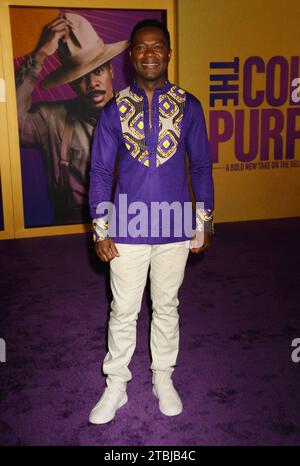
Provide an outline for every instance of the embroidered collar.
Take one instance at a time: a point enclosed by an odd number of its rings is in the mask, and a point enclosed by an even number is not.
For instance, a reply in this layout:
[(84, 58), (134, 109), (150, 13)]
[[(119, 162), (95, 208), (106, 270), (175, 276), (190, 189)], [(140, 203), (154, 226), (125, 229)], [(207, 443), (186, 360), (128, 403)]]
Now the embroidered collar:
[[(144, 95), (145, 93), (144, 89), (138, 87), (135, 80), (131, 83), (130, 89), (131, 91), (140, 96)], [(159, 88), (154, 89), (154, 92), (159, 93), (167, 93), (170, 89), (172, 86), (172, 84), (167, 80), (166, 80), (163, 86)]]

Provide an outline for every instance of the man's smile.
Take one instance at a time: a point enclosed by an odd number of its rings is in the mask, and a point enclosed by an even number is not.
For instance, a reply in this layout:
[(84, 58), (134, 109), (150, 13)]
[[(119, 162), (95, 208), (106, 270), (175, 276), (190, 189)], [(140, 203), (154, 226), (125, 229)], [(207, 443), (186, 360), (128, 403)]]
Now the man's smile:
[(142, 63), (143, 68), (144, 67), (148, 67), (150, 68), (152, 67), (156, 67), (160, 65), (157, 63)]

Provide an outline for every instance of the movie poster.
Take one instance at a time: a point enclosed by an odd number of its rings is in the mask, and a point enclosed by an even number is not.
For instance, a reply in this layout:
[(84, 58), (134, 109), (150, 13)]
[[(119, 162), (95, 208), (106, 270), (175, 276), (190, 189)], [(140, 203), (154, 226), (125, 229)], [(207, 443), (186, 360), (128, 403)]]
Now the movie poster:
[(153, 18), (166, 22), (166, 12), (162, 10), (57, 9), (53, 8), (10, 7), (17, 99), (24, 220), (25, 228), (90, 223), (88, 199), (90, 152), (94, 129), (103, 107), (115, 92), (129, 85), (132, 78), (132, 73), (128, 55), (128, 49), (124, 45), (134, 25), (143, 18)]

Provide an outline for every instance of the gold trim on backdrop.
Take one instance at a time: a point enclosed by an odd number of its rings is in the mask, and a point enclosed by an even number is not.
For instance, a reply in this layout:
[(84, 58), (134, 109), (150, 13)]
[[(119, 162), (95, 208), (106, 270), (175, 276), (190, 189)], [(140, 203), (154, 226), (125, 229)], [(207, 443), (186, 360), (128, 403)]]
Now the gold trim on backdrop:
[[(3, 95), (0, 104), (0, 139), (1, 143), (0, 154), (0, 171), (2, 195), (2, 205), (4, 229), (0, 231), (0, 239), (9, 239), (14, 237), (14, 217), (13, 210), (12, 187), (9, 144), (8, 137), (8, 126), (7, 105), (8, 95), (5, 69), (5, 65), (3, 62), (3, 55), (5, 51), (5, 41), (1, 40), (0, 43), (0, 78), (4, 80), (3, 87)], [(0, 3), (0, 30), (2, 38), (3, 39), (3, 32), (5, 27), (4, 20), (5, 17), (3, 13), (4, 9)]]
[(26, 228), (19, 232), (16, 232), (16, 238), (24, 238), (37, 237), (57, 235), (63, 235), (92, 232), (92, 224), (77, 224), (79, 225), (74, 225), (52, 226), (46, 227)]
[[(0, 31), (2, 42), (4, 77), (6, 84), (7, 99), (6, 104), (0, 104), (6, 106), (8, 133), (4, 130), (2, 124), (0, 129), (1, 141), (1, 152), (7, 145), (7, 164), (3, 165), (5, 185), (5, 224), (9, 238), (19, 238), (66, 234), (79, 233), (90, 231), (90, 225), (71, 225), (28, 228), (24, 228), (24, 218), (20, 152), (15, 84), (10, 16), (9, 11), (9, 6), (60, 8), (64, 7), (71, 8), (90, 8), (128, 9), (167, 10), (167, 24), (170, 34), (173, 51), (172, 58), (169, 67), (169, 79), (177, 85), (176, 27), (175, 0), (152, 0), (151, 7), (136, 0), (88, 0), (83, 4), (82, 0), (41, 1), (37, 0), (26, 1), (22, 0), (10, 1), (0, 0), (0, 10), (1, 14)], [(9, 186), (12, 187), (12, 200), (9, 205)], [(6, 113), (1, 111), (1, 117)], [(3, 237), (0, 231), (0, 239)], [(10, 168), (9, 165), (9, 155), (10, 157)]]

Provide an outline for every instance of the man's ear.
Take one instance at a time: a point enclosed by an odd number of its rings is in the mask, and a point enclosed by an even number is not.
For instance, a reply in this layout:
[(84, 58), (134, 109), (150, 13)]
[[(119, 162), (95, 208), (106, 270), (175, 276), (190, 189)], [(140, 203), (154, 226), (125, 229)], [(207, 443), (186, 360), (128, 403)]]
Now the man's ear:
[(172, 54), (172, 49), (170, 49), (168, 53), (168, 60), (170, 61)]

